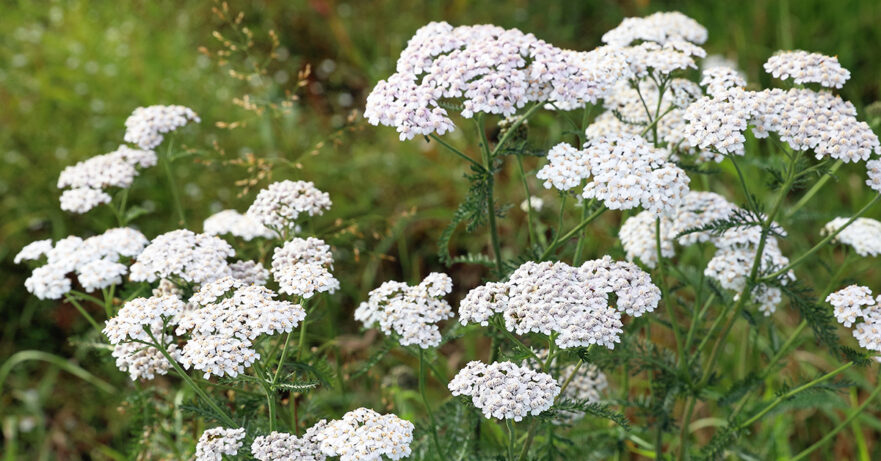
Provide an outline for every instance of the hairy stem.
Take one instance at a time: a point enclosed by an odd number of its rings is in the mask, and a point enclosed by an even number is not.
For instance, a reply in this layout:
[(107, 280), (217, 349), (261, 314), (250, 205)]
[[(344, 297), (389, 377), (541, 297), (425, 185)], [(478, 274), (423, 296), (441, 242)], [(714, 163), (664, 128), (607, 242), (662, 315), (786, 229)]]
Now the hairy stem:
[(173, 147), (173, 139), (170, 139), (168, 143), (168, 147), (162, 161), (164, 170), (167, 177), (174, 202), (175, 209), (178, 216), (178, 225), (185, 227), (188, 225), (187, 224), (177, 183), (172, 166), (173, 161), (171, 156)]
[(447, 459), (443, 451), (439, 442), (437, 430), (437, 424), (427, 396), (426, 387), (426, 370), (424, 354), (424, 351), (420, 346), (419, 351), (419, 375), (418, 380), (419, 390), (430, 421), (432, 435), (432, 439), (435, 449), (442, 459)]
[(451, 145), (447, 143), (435, 134), (433, 133), (428, 135), (434, 140), (446, 148), (452, 153), (469, 162), (469, 163), (480, 171), (485, 171), (483, 165), (482, 165), (473, 159)]
[(488, 184), (487, 191), (487, 209), (490, 232), (490, 241), (494, 254), (497, 269), (499, 276), (502, 276), (504, 271), (496, 221), (496, 214), (494, 200), (494, 176), (492, 163), (493, 159), (493, 155), (490, 151), (482, 116), (480, 114), (476, 119), (477, 128), (481, 139), (481, 143), (484, 168), (487, 174), (487, 180)]
[(526, 197), (527, 211), (527, 219), (528, 231), (530, 246), (537, 244), (537, 239), (533, 223), (534, 219), (534, 211), (532, 205), (532, 197), (525, 172), (521, 156), (516, 156), (518, 168), (522, 181)]
[(783, 214), (786, 219), (791, 218), (791, 217), (814, 197), (814, 196), (833, 176), (842, 165), (843, 161), (839, 159), (835, 162), (825, 174), (807, 191), (803, 197), (792, 206)]
[(585, 219), (583, 220), (576, 226), (561, 237), (554, 239), (548, 247), (542, 254), (538, 260), (543, 260), (549, 256), (561, 244), (566, 241), (605, 212), (607, 209), (603, 204), (597, 210)]
[(215, 412), (218, 419), (229, 427), (237, 427), (236, 424), (229, 415), (218, 406), (215, 401), (208, 396), (204, 391), (180, 366), (170, 355), (164, 345), (156, 339), (151, 330), (147, 327), (143, 328), (153, 342), (152, 346), (157, 348), (160, 352), (168, 361), (175, 371), (199, 397), (204, 402)]

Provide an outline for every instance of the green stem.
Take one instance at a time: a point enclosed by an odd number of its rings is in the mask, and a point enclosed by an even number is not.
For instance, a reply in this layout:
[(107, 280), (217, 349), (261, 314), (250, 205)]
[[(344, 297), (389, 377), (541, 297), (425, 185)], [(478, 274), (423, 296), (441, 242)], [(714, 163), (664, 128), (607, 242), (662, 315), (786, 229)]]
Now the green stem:
[(519, 171), (526, 196), (527, 212), (527, 220), (530, 246), (537, 245), (537, 239), (533, 223), (534, 219), (534, 212), (531, 199), (532, 197), (525, 172), (521, 156), (517, 155), (516, 158)]
[(554, 239), (548, 247), (542, 254), (538, 260), (543, 260), (549, 256), (561, 243), (569, 239), (578, 232), (597, 218), (608, 209), (602, 204), (597, 210), (576, 226), (561, 237)]
[(185, 227), (187, 226), (186, 220), (177, 184), (172, 167), (173, 160), (172, 160), (171, 156), (173, 145), (173, 139), (170, 139), (168, 143), (168, 147), (162, 162), (164, 170), (168, 180), (170, 189), (173, 197), (176, 212), (179, 219), (178, 225)]
[(507, 449), (508, 451), (508, 460), (513, 461), (514, 459), (515, 435), (515, 430), (511, 419), (506, 419), (505, 421), (508, 434), (508, 439), (509, 441)]
[(697, 325), (702, 318), (703, 318), (709, 307), (715, 300), (716, 293), (712, 292), (705, 302), (699, 313), (692, 318), (692, 322), (688, 331), (684, 345), (686, 350), (691, 346), (695, 332), (697, 328)]
[[(575, 252), (573, 258), (573, 266), (578, 266), (580, 263), (587, 232), (580, 232), (578, 238), (576, 245)], [(582, 199), (581, 206), (581, 222), (585, 221), (588, 217), (588, 199)]]
[(687, 400), (682, 423), (680, 429), (680, 434), (679, 436), (680, 442), (678, 459), (681, 461), (685, 460), (688, 450), (689, 437), (688, 436), (688, 429), (693, 413), (696, 400), (695, 396), (691, 395)]
[[(484, 168), (487, 174), (487, 207), (488, 219), (490, 230), (490, 240), (496, 262), (496, 266), (499, 276), (502, 276), (504, 272), (496, 221), (496, 214), (493, 193), (494, 195), (494, 174), (492, 165), (493, 155), (490, 151), (489, 146), (484, 127), (482, 114), (476, 118), (477, 127), (481, 140)], [(506, 135), (514, 130), (517, 126), (512, 126), (510, 130)], [(497, 148), (502, 144), (500, 143)]]
[(662, 297), (664, 298), (666, 308), (671, 324), (678, 352), (680, 368), (685, 369), (684, 353), (685, 353), (681, 337), (681, 333), (675, 315), (675, 311), (673, 307), (669, 293), (669, 290), (666, 278), (665, 263), (662, 253), (661, 242), (661, 228), (660, 217), (657, 217), (655, 223), (655, 235), (656, 253), (658, 261), (659, 276), (661, 284)]
[(437, 424), (426, 391), (426, 370), (424, 354), (424, 351), (420, 346), (419, 351), (419, 376), (418, 380), (419, 390), (430, 421), (432, 435), (432, 439), (436, 452), (441, 455), (441, 459), (447, 459), (443, 451), (439, 442), (437, 430)]
[(264, 371), (256, 361), (253, 367), (261, 382), (261, 386), (264, 390), (265, 396), (267, 401), (269, 425), (269, 431), (271, 432), (275, 430), (276, 424), (276, 417), (277, 411), (274, 392), (272, 384), (270, 384)]
[(803, 385), (789, 391), (777, 397), (768, 405), (743, 423), (738, 426), (739, 429), (744, 429), (757, 421), (784, 401), (799, 393), (825, 381), (853, 366), (854, 362), (849, 362), (836, 369)]
[(762, 280), (771, 280), (776, 278), (802, 263), (806, 259), (815, 253), (834, 238), (868, 210), (873, 205), (881, 198), (881, 194), (878, 194), (870, 201), (865, 205), (843, 225), (833, 232), (828, 235), (809, 250), (795, 259), (779, 270), (763, 278)]
[(513, 134), (519, 126), (535, 113), (543, 104), (540, 102), (536, 102), (515, 122), (510, 126), (492, 151), (491, 155), (494, 156), (498, 153), (504, 144)]
[(827, 173), (823, 175), (799, 201), (785, 212), (784, 217), (787, 219), (791, 217), (809, 201), (813, 198), (813, 197), (833, 176), (842, 165), (843, 161), (839, 159), (831, 166)]
[(873, 391), (859, 407), (857, 408), (843, 421), (831, 431), (826, 433), (822, 438), (806, 449), (799, 453), (790, 460), (792, 461), (797, 461), (804, 458), (826, 443), (842, 430), (847, 427), (849, 423), (855, 419), (881, 392), (881, 382), (880, 382)]
[(85, 309), (74, 297), (69, 295), (70, 294), (65, 294), (65, 297), (80, 313), (95, 329), (99, 334), (103, 335), (102, 329), (96, 321)]
[(149, 328), (145, 327), (144, 329), (153, 342), (152, 346), (157, 348), (168, 361), (175, 371), (207, 405), (212, 408), (220, 420), (230, 428), (237, 427), (236, 423), (232, 419), (228, 414), (224, 411), (201, 389), (170, 355), (162, 343), (156, 339), (152, 332)]
[(470, 157), (460, 151), (451, 145), (447, 143), (435, 134), (433, 133), (428, 135), (434, 140), (446, 148), (454, 154), (467, 161), (480, 171), (485, 171), (484, 167), (479, 163)]
[[(271, 387), (275, 389), (280, 373), (284, 366), (284, 363), (286, 359), (288, 348), (291, 337), (293, 333), (293, 329), (287, 333), (286, 338), (283, 345), (281, 355), (271, 382)], [(274, 353), (269, 355), (269, 357), (274, 356)], [(305, 318), (304, 321), (305, 324)]]

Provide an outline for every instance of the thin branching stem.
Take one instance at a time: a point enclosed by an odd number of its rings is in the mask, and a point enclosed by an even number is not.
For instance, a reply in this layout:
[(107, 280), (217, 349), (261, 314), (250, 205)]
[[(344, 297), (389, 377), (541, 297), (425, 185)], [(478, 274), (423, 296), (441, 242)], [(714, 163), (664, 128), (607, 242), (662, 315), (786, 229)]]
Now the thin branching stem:
[(762, 278), (762, 281), (772, 280), (786, 273), (790, 270), (799, 265), (836, 237), (877, 202), (881, 199), (881, 194), (878, 194), (855, 214), (843, 225), (839, 227), (836, 231), (832, 232), (806, 252), (802, 254), (785, 266), (773, 273)]
[(437, 425), (427, 394), (426, 387), (426, 363), (424, 355), (424, 350), (419, 346), (419, 370), (418, 381), (419, 389), (425, 408), (430, 420), (432, 439), (435, 449), (442, 459), (447, 459), (438, 438)]
[(485, 171), (484, 167), (478, 162), (473, 159), (443, 140), (438, 136), (432, 132), (429, 136), (434, 140), (443, 146), (447, 149), (454, 154), (467, 161), (481, 172)]
[(495, 180), (492, 163), (494, 157), (490, 151), (483, 121), (483, 117), (481, 113), (475, 120), (480, 138), (484, 167), (487, 174), (487, 206), (488, 220), (490, 232), (490, 241), (494, 254), (498, 274), (501, 276), (504, 272), (496, 219), (496, 213), (494, 199), (494, 184)]
[(791, 458), (791, 461), (797, 461), (803, 459), (815, 451), (830, 440), (848, 425), (852, 421), (861, 414), (864, 409), (881, 393), (881, 379), (871, 394), (863, 401), (863, 403), (852, 412), (838, 425), (826, 434), (819, 440), (806, 449)]
[(162, 159), (163, 167), (169, 183), (169, 187), (173, 197), (176, 213), (178, 217), (178, 225), (185, 227), (188, 225), (187, 224), (177, 183), (174, 173), (172, 163), (173, 163), (172, 152), (174, 141), (172, 137), (169, 141), (164, 158)]

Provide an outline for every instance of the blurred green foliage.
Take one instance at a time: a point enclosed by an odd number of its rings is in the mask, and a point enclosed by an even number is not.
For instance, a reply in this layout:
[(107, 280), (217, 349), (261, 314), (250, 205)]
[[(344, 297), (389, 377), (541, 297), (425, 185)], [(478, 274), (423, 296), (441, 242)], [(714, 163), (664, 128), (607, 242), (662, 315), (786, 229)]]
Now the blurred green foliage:
[[(221, 49), (211, 32), (232, 33), (211, 11), (213, 2), (144, 1), (92, 2), (83, 0), (19, 1), (6, 4), (0, 21), (0, 215), (0, 276), (0, 363), (19, 349), (40, 349), (68, 357), (122, 387), (127, 381), (110, 363), (67, 339), (88, 328), (68, 305), (38, 301), (22, 288), (28, 271), (11, 260), (24, 244), (40, 238), (87, 235), (105, 228), (114, 221), (105, 209), (77, 217), (60, 211), (55, 183), (64, 166), (113, 149), (122, 142), (123, 122), (135, 106), (178, 103), (196, 109), (204, 122), (182, 131), (175, 141), (197, 153), (179, 166), (191, 227), (199, 231), (201, 220), (221, 208), (246, 208), (254, 192), (241, 196), (236, 181), (254, 177), (256, 172), (229, 160), (253, 157), (269, 160), (273, 178), (309, 179), (332, 195), (334, 220), (319, 224), (340, 230), (337, 273), (344, 287), (333, 310), (344, 332), (355, 332), (350, 311), (379, 280), (412, 279), (438, 267), (436, 239), (464, 192), (464, 165), (420, 139), (401, 143), (390, 128), (346, 123), (350, 111), (360, 109), (373, 84), (393, 71), (394, 61), (414, 31), (431, 20), (445, 20), (454, 24), (490, 23), (521, 29), (557, 45), (579, 49), (596, 47), (600, 36), (624, 17), (677, 9), (705, 24), (710, 34), (707, 51), (736, 60), (750, 81), (765, 87), (775, 85), (760, 66), (775, 50), (796, 48), (836, 55), (853, 76), (840, 93), (860, 109), (879, 98), (881, 63), (875, 56), (881, 43), (881, 3), (875, 0), (637, 1), (419, 1), (231, 1), (231, 9), (244, 11), (244, 24), (254, 32), (255, 48), (248, 54), (232, 55), (225, 67), (198, 49)], [(4, 439), (23, 431), (21, 453), (75, 460), (85, 453), (108, 456), (121, 447), (124, 422), (116, 417), (119, 396), (108, 396), (50, 367), (23, 364), (0, 391), (5, 403), (16, 402), (17, 419), (3, 421)], [(845, 168), (817, 201), (792, 245), (803, 245), (828, 218), (853, 211), (869, 198), (862, 168)], [(129, 199), (152, 211), (135, 222), (149, 238), (173, 227), (169, 192), (159, 169), (150, 169), (138, 178)], [(246, 93), (267, 100), (281, 100), (287, 90), (301, 95), (289, 113), (255, 115), (232, 102)], [(282, 51), (262, 78), (243, 81), (229, 76), (229, 68), (245, 68), (269, 55), (269, 30), (277, 31)], [(547, 145), (564, 137), (563, 124), (544, 113), (530, 123)], [(503, 239), (510, 246), (518, 235), (524, 243), (523, 218), (516, 207), (501, 224)], [(797, 435), (785, 421), (762, 438), (774, 444), (793, 436), (809, 441), (822, 427)], [(461, 290), (475, 286), (482, 275), (481, 269), (458, 264), (453, 275)], [(605, 218), (610, 232), (592, 239), (591, 250), (616, 246), (617, 218)], [(502, 203), (518, 204), (522, 198), (517, 181), (500, 181)], [(455, 237), (456, 252), (484, 250), (484, 237)], [(313, 70), (306, 87), (296, 89), (297, 74), (308, 62)], [(463, 129), (448, 138), (459, 146), (476, 145)], [(239, 121), (238, 129), (221, 129), (215, 123)], [(542, 192), (547, 201), (555, 201), (553, 194)]]

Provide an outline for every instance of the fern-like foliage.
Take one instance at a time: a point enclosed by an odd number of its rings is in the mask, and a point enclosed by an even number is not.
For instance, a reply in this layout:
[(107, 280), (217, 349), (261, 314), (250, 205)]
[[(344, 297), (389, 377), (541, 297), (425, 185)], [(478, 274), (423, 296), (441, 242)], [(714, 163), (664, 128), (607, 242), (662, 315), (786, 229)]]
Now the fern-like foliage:
[(490, 172), (481, 171), (472, 166), (472, 174), (465, 175), (469, 182), (469, 190), (464, 200), (454, 213), (451, 221), (441, 234), (438, 243), (438, 258), (444, 264), (449, 265), (453, 263), (449, 253), (449, 244), (456, 229), (460, 224), (465, 223), (467, 232), (472, 232), (487, 221), (487, 206), (490, 189), (492, 185), (492, 176)]

